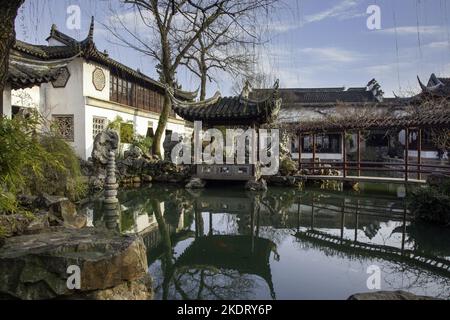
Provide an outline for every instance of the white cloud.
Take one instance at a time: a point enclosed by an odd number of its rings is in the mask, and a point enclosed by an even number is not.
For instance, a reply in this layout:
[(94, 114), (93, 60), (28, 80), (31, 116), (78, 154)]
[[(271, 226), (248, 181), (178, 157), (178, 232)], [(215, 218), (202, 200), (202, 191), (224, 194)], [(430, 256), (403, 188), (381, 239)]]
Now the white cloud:
[(338, 48), (334, 47), (318, 47), (314, 48), (306, 48), (300, 49), (300, 52), (306, 54), (311, 57), (317, 60), (321, 61), (336, 62), (340, 62), (345, 63), (354, 62), (360, 60), (363, 56), (361, 53), (353, 51)]
[(302, 27), (307, 24), (317, 22), (331, 18), (335, 18), (339, 20), (343, 20), (355, 18), (365, 16), (366, 13), (356, 9), (358, 2), (357, 0), (344, 0), (332, 7), (314, 14), (307, 15), (300, 21), (296, 20), (295, 22), (287, 22), (284, 18), (283, 20), (270, 22), (267, 26), (267, 31), (275, 33), (283, 33), (298, 29)]
[(317, 13), (309, 15), (305, 17), (305, 24), (308, 23), (318, 22), (330, 18), (349, 18), (362, 15), (358, 13), (350, 11), (358, 5), (358, 1), (354, 0), (345, 0), (330, 8)]
[(439, 34), (445, 31), (445, 29), (441, 26), (434, 25), (430, 25), (428, 26), (419, 26), (419, 28), (416, 26), (403, 26), (395, 28), (389, 28), (376, 31), (376, 33), (392, 35), (396, 34), (400, 36), (417, 35), (418, 30), (421, 35), (434, 35)]
[(272, 22), (268, 24), (266, 28), (268, 30), (267, 31), (275, 33), (282, 33), (297, 29), (300, 27), (298, 24), (293, 23), (289, 23), (278, 21), (276, 22)]
[(433, 49), (445, 49), (449, 47), (450, 45), (450, 43), (447, 41), (435, 41), (437, 42), (432, 42), (428, 44), (425, 45), (425, 47)]

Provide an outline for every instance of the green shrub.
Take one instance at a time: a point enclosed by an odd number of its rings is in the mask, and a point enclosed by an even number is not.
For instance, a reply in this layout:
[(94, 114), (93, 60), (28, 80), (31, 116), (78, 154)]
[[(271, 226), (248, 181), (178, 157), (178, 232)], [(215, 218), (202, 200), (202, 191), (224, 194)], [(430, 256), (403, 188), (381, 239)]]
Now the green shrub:
[(38, 194), (42, 192), (64, 195), (72, 199), (77, 198), (83, 191), (79, 163), (71, 147), (61, 138), (52, 132), (45, 134), (37, 133), (44, 123), (42, 119), (36, 111), (25, 117), (18, 116), (13, 119), (0, 118), (0, 212), (13, 213), (19, 210), (16, 199), (16, 194), (23, 193)]
[(297, 162), (286, 156), (287, 157), (282, 157), (281, 161), (280, 162), (280, 166), (279, 171), (281, 175), (285, 176), (289, 176), (293, 175), (297, 172), (298, 168), (298, 166)]
[(130, 120), (125, 122), (120, 116), (116, 116), (115, 120), (109, 123), (108, 126), (109, 129), (113, 129), (119, 132), (119, 136), (121, 144), (122, 143), (132, 143), (133, 141), (134, 135), (134, 131), (133, 124)]
[(131, 144), (136, 147), (140, 148), (139, 149), (145, 153), (149, 153), (153, 143), (153, 139), (150, 137), (145, 137), (141, 135), (136, 135), (133, 139)]
[(28, 192), (32, 194), (36, 194), (44, 192), (55, 195), (65, 196), (73, 201), (78, 200), (85, 195), (86, 190), (86, 186), (82, 181), (82, 177), (79, 160), (75, 154), (71, 146), (66, 143), (62, 138), (54, 135), (43, 135), (40, 139), (40, 144), (46, 152), (53, 155), (57, 162), (43, 163), (42, 165), (44, 169), (42, 175), (35, 175), (31, 172), (27, 179)]
[(444, 225), (450, 225), (450, 182), (439, 186), (429, 186), (417, 189), (418, 190), (413, 191), (409, 197), (408, 206), (411, 212), (417, 220)]

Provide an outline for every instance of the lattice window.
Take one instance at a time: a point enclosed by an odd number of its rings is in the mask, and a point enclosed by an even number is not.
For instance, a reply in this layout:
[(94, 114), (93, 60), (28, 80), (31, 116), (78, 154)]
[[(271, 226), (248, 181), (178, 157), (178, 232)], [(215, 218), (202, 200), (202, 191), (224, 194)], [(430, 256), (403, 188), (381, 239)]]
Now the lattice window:
[(74, 115), (55, 115), (54, 114), (53, 119), (56, 125), (56, 130), (57, 128), (58, 132), (62, 137), (63, 138), (68, 141), (74, 141)]
[(95, 137), (105, 129), (107, 124), (107, 119), (103, 117), (95, 117), (94, 115), (93, 120), (93, 137), (95, 140)]

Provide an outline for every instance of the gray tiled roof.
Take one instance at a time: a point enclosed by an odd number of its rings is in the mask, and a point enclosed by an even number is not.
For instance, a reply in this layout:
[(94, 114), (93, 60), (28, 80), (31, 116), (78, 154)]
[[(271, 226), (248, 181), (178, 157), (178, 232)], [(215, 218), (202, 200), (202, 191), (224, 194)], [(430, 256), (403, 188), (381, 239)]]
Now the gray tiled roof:
[(412, 114), (404, 116), (397, 116), (369, 117), (363, 119), (359, 119), (357, 123), (348, 119), (341, 119), (335, 122), (322, 120), (306, 122), (302, 123), (297, 126), (297, 131), (301, 133), (312, 132), (327, 132), (349, 130), (359, 130), (382, 129), (396, 128), (415, 127), (427, 128), (428, 127), (436, 128), (441, 127), (448, 127), (450, 124), (450, 108), (443, 106), (436, 109), (423, 110), (419, 113)]
[[(107, 53), (101, 52), (97, 49), (93, 39), (93, 23), (92, 21), (89, 33), (86, 39), (79, 41), (59, 31), (53, 26), (49, 37), (57, 40), (66, 45), (60, 46), (34, 45), (22, 41), (16, 40), (13, 49), (17, 55), (29, 58), (38, 58), (43, 60), (64, 59), (80, 56), (108, 67), (112, 70), (117, 72), (126, 77), (132, 78), (145, 84), (150, 85), (161, 92), (165, 92), (165, 87), (162, 83), (151, 78), (142, 73), (127, 66), (109, 57)], [(179, 90), (175, 90), (176, 97), (186, 100), (194, 100), (198, 92), (190, 92)]]
[(38, 85), (56, 80), (61, 72), (62, 68), (67, 65), (64, 61), (57, 61), (49, 62), (35, 61), (21, 58), (13, 54), (10, 55), (7, 81), (11, 86), (12, 89), (21, 89)]
[(183, 103), (172, 96), (172, 108), (182, 118), (189, 121), (202, 121), (211, 124), (220, 125), (266, 123), (276, 114), (281, 103), (281, 99), (279, 99), (277, 88), (273, 88), (271, 93), (265, 100), (252, 100), (241, 96), (229, 97), (221, 97), (219, 92), (212, 98), (205, 101), (194, 103)]
[(378, 102), (375, 98), (371, 92), (365, 91), (321, 91), (311, 91), (307, 92), (297, 91), (287, 91), (280, 89), (280, 95), (285, 103), (285, 104), (294, 103), (302, 103), (306, 104), (321, 103), (333, 103), (342, 102), (351, 103)]
[[(367, 103), (377, 103), (379, 102), (370, 91), (366, 91), (365, 88), (352, 88), (348, 90), (344, 88), (298, 88), (296, 89), (292, 88), (284, 89), (279, 89), (279, 94), (283, 101), (283, 108), (287, 108), (291, 106), (300, 105), (305, 106), (312, 105), (312, 106), (320, 104), (335, 104), (339, 102), (360, 104)], [(255, 89), (251, 96), (256, 97), (264, 95), (267, 89)]]

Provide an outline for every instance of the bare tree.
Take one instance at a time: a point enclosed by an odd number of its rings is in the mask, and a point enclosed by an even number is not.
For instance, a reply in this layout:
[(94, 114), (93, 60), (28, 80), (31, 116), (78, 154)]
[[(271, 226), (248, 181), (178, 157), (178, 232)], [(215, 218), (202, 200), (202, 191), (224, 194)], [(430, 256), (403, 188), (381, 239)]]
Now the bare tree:
[[(426, 117), (430, 115), (436, 114), (440, 114), (444, 115), (447, 114), (450, 106), (450, 103), (448, 97), (429, 97), (425, 96), (425, 97), (420, 104), (413, 107), (412, 111), (412, 115), (418, 118), (422, 117)], [(446, 153), (450, 151), (450, 128), (437, 126), (430, 129), (431, 137), (431, 141), (438, 151), (441, 157)]]
[[(202, 34), (212, 26), (220, 17), (227, 17), (233, 21), (243, 13), (265, 7), (274, 0), (160, 0), (122, 0), (126, 4), (131, 4), (139, 21), (149, 32), (146, 38), (144, 31), (138, 32), (132, 29), (123, 16), (117, 14), (108, 28), (116, 38), (124, 44), (150, 57), (157, 62), (161, 80), (168, 88), (175, 89), (176, 85), (176, 73), (186, 55), (196, 43)], [(165, 94), (163, 109), (160, 116), (158, 126), (154, 136), (153, 153), (160, 156), (161, 154), (160, 146), (171, 108), (171, 104), (169, 96)]]
[(207, 81), (215, 81), (215, 71), (230, 73), (235, 78), (242, 76), (246, 77), (251, 73), (255, 58), (251, 51), (251, 46), (261, 44), (261, 38), (256, 29), (252, 24), (252, 18), (249, 12), (243, 12), (231, 19), (228, 17), (222, 17), (202, 33), (195, 44), (190, 49), (182, 62), (190, 71), (200, 79), (200, 100), (203, 101), (206, 97), (206, 89)]
[[(253, 89), (265, 89), (269, 88), (273, 85), (277, 78), (274, 75), (264, 72), (261, 70), (250, 70), (250, 72), (246, 74), (240, 74), (237, 78), (233, 84), (232, 88), (232, 92), (237, 95), (241, 93), (246, 86), (249, 86)], [(258, 90), (256, 91), (252, 91), (252, 97), (256, 99), (262, 99), (267, 97), (267, 91), (263, 90)]]
[(23, 4), (24, 0), (0, 0), (0, 18), (2, 22), (0, 25), (0, 92), (2, 95), (0, 98), (0, 115), (3, 114), (3, 91), (5, 88), (8, 75), (9, 61), (9, 52), (14, 43), (15, 39), (15, 19), (17, 15), (18, 11), (22, 4)]

